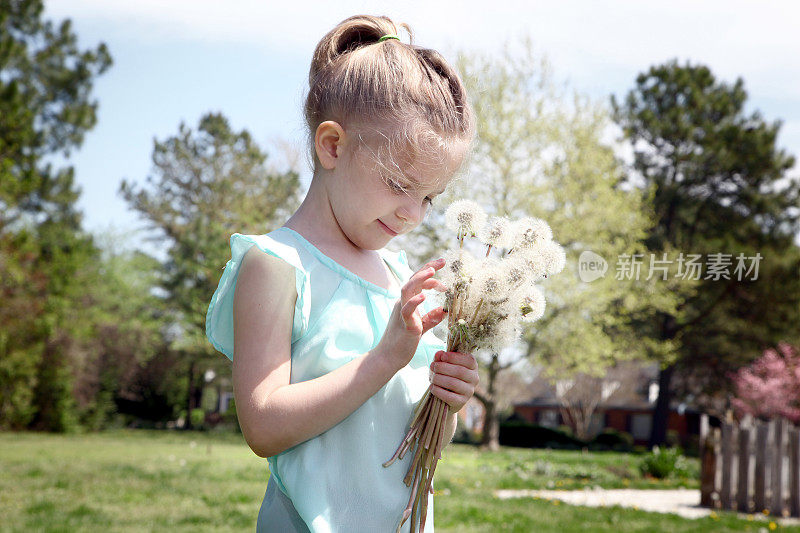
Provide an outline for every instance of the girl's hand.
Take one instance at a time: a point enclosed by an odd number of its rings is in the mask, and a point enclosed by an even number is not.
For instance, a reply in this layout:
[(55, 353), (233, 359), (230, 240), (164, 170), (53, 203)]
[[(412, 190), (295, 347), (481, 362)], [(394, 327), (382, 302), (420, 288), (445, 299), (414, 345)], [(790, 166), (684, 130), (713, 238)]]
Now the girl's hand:
[(448, 404), (452, 412), (459, 412), (474, 393), (479, 381), (478, 367), (476, 359), (471, 354), (456, 352), (437, 351), (435, 355), (435, 359), (431, 366), (431, 381), (433, 385), (430, 392)]
[(421, 337), (426, 332), (444, 319), (446, 313), (441, 306), (434, 309), (422, 316), (417, 308), (425, 298), (422, 290), (436, 289), (443, 292), (447, 289), (441, 282), (433, 277), (437, 270), (444, 266), (445, 260), (441, 258), (429, 262), (411, 276), (401, 290), (401, 296), (395, 304), (383, 335), (377, 347), (382, 356), (387, 358), (398, 370), (404, 367), (413, 357)]

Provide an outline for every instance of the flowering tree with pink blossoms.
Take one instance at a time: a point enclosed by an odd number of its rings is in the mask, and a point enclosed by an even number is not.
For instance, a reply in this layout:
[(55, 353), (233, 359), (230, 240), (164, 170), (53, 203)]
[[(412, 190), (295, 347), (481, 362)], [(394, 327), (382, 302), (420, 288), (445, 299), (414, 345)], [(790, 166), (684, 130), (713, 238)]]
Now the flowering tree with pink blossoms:
[(800, 424), (800, 349), (782, 341), (776, 349), (771, 348), (764, 351), (763, 355), (748, 366), (740, 369), (731, 375), (736, 392), (731, 404), (736, 410), (763, 418), (783, 417)]

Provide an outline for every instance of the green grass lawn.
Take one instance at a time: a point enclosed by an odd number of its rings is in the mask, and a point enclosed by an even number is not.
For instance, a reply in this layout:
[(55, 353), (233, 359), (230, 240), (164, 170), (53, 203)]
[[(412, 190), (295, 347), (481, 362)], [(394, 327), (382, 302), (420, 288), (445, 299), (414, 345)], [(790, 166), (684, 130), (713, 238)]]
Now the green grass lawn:
[[(136, 430), (118, 430), (96, 434), (66, 435), (0, 432), (0, 531), (253, 531), (268, 476), (267, 461), (254, 455), (237, 434)], [(720, 512), (717, 517), (693, 520), (617, 507), (600, 508), (582, 507), (532, 498), (501, 500), (493, 497), (494, 488), (577, 488), (598, 485), (605, 488), (643, 488), (698, 487), (695, 479), (661, 481), (642, 478), (638, 470), (639, 455), (610, 452), (594, 453), (506, 448), (496, 453), (482, 453), (469, 446), (452, 444), (445, 450), (437, 468), (435, 503), (436, 530), (443, 533), (511, 531), (522, 532), (653, 531), (758, 531), (768, 523), (743, 520), (730, 513)], [(778, 525), (776, 529), (800, 532), (800, 528)], [(694, 458), (691, 468), (698, 469)]]

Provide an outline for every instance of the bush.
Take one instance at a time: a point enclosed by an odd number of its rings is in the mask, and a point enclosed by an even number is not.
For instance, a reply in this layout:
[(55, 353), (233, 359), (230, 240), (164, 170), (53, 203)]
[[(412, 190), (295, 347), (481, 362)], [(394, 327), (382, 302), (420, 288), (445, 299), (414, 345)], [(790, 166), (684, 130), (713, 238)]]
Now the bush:
[(589, 449), (594, 450), (607, 450), (628, 452), (633, 449), (634, 441), (633, 436), (626, 432), (621, 432), (612, 428), (606, 428), (603, 432), (599, 433), (588, 445)]
[(205, 417), (205, 411), (201, 408), (195, 408), (191, 410), (191, 424), (194, 429), (204, 429), (205, 427), (204, 423)]
[(508, 422), (500, 424), (499, 433), (499, 442), (501, 445), (521, 447), (576, 449), (582, 448), (586, 443), (562, 431), (535, 424), (531, 424), (526, 422)]
[(644, 456), (639, 465), (640, 470), (644, 476), (649, 475), (656, 478), (663, 479), (670, 477), (689, 477), (688, 466), (681, 447), (661, 448), (656, 446), (652, 451)]
[(574, 438), (574, 432), (572, 428), (568, 425), (564, 424), (558, 426), (557, 431), (558, 431), (566, 435), (573, 436)]

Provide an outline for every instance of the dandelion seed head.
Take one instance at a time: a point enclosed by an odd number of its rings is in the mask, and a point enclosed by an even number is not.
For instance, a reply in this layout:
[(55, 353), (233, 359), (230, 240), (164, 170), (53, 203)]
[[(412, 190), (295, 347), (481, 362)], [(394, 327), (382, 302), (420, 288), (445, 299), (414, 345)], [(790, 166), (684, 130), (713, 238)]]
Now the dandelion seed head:
[(511, 247), (514, 234), (511, 220), (506, 217), (492, 217), (478, 229), (477, 236), (482, 243), (503, 249)]
[(506, 297), (509, 289), (506, 279), (502, 261), (496, 258), (490, 257), (486, 257), (477, 262), (471, 285), (476, 297), (492, 304), (496, 304)]
[(558, 273), (562, 271), (566, 262), (566, 255), (562, 246), (553, 241), (546, 241), (539, 248), (546, 275), (550, 275)]
[(466, 249), (458, 248), (446, 250), (442, 257), (446, 260), (443, 268), (439, 270), (439, 278), (445, 286), (452, 287), (457, 280), (469, 280), (471, 274), (474, 269), (475, 258)]
[(465, 199), (453, 202), (447, 209), (445, 213), (446, 227), (460, 235), (475, 235), (478, 230), (485, 224), (486, 218), (486, 214), (482, 208), (474, 201)]
[(522, 322), (534, 322), (540, 319), (544, 314), (546, 303), (544, 294), (540, 288), (535, 285), (531, 285), (526, 288), (519, 301)]
[(504, 318), (496, 317), (492, 320), (487, 321), (487, 325), (486, 334), (478, 338), (478, 347), (486, 350), (498, 351), (505, 347), (512, 345), (520, 338), (522, 330), (519, 324), (519, 318), (514, 315), (508, 315)]
[(513, 249), (525, 249), (552, 239), (552, 231), (550, 227), (544, 220), (533, 217), (525, 217), (515, 222), (514, 225), (512, 244)]
[(527, 257), (523, 254), (512, 254), (503, 260), (503, 270), (506, 281), (510, 290), (514, 290), (521, 286), (532, 278), (531, 270), (526, 261)]
[(526, 268), (526, 281), (532, 283), (541, 280), (547, 273), (545, 261), (538, 245), (534, 247), (518, 250), (518, 253), (511, 254), (507, 260), (509, 261), (514, 258)]

